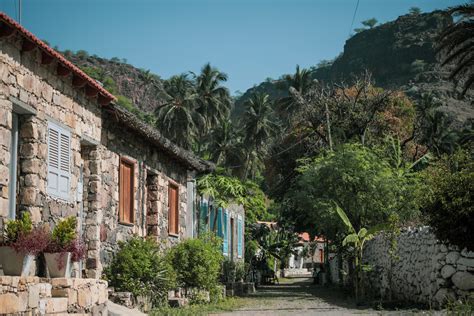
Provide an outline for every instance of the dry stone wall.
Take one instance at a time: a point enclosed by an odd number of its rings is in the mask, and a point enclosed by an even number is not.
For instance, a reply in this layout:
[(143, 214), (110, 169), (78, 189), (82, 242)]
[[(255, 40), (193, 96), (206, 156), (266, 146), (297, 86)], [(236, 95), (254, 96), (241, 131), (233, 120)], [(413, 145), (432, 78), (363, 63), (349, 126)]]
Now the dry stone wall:
[[(144, 140), (117, 123), (112, 115), (105, 115), (103, 119), (104, 123), (104, 132), (101, 142), (103, 146), (100, 151), (101, 161), (99, 166), (101, 182), (103, 187), (100, 199), (104, 211), (104, 215), (101, 221), (103, 234), (101, 236), (102, 249), (101, 258), (104, 263), (108, 263), (111, 259), (111, 255), (117, 250), (118, 242), (126, 240), (130, 235), (147, 236), (155, 236), (160, 245), (165, 248), (175, 244), (184, 238), (186, 229), (187, 203), (187, 194), (186, 186), (188, 178), (194, 176), (184, 166), (171, 159)], [(119, 165), (121, 157), (125, 157), (134, 163), (135, 167), (134, 188), (134, 225), (124, 225), (119, 223), (118, 213), (119, 189)], [(178, 186), (179, 198), (179, 236), (171, 236), (168, 232), (168, 190), (170, 181)]]
[(364, 259), (367, 264), (371, 265), (373, 270), (368, 273), (368, 288), (372, 290), (375, 295), (387, 298), (391, 295), (393, 299), (425, 304), (433, 306), (440, 306), (448, 301), (466, 297), (473, 294), (474, 288), (474, 253), (466, 250), (461, 251), (456, 247), (443, 244), (438, 241), (429, 227), (403, 229), (398, 239), (398, 250), (395, 256), (389, 256), (390, 242), (383, 234), (379, 234), (372, 240), (367, 242), (364, 253)]
[(106, 304), (108, 299), (107, 282), (102, 280), (91, 279), (67, 278), (48, 279), (36, 277), (26, 277), (0, 276), (0, 314), (17, 315), (42, 315), (75, 313), (98, 315), (107, 315), (107, 308)]

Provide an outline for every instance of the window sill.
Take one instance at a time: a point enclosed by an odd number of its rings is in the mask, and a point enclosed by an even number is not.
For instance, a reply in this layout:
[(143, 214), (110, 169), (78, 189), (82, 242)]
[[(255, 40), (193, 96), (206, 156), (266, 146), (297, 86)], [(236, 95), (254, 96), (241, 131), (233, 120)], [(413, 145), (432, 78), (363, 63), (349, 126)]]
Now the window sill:
[(168, 233), (168, 236), (171, 237), (175, 238), (179, 238), (179, 234), (172, 233)]
[(121, 225), (131, 227), (135, 226), (134, 225), (134, 223), (123, 222), (119, 221), (118, 224)]

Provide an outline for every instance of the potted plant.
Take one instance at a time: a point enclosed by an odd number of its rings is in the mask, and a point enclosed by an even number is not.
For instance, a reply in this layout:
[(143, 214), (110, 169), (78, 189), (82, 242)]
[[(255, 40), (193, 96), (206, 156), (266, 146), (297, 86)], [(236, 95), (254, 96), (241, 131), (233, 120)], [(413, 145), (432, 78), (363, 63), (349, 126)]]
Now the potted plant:
[(31, 265), (35, 256), (45, 248), (48, 242), (47, 233), (45, 233), (44, 229), (39, 228), (33, 229), (30, 213), (24, 212), (19, 219), (6, 221), (3, 242), (2, 246), (1, 257), (3, 271), (5, 275), (22, 276), (29, 276)]
[(51, 236), (50, 241), (44, 253), (45, 258), (50, 277), (55, 278), (70, 277), (72, 265), (70, 264), (73, 262), (79, 261), (85, 257), (85, 245), (77, 237), (76, 227), (77, 221), (75, 217), (69, 217), (59, 222), (53, 230)]

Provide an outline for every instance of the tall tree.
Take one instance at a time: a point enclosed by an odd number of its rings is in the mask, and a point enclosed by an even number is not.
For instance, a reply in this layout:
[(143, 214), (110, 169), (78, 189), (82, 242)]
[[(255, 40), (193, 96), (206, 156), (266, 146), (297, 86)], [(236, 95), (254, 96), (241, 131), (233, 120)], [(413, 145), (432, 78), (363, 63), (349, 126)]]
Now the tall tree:
[(341, 231), (341, 224), (335, 215), (333, 200), (344, 209), (356, 232), (363, 227), (371, 227), (387, 220), (390, 213), (397, 213), (402, 220), (411, 220), (417, 213), (417, 198), (419, 191), (419, 179), (408, 169), (403, 166), (403, 172), (394, 167), (375, 150), (364, 147), (359, 144), (345, 144), (334, 151), (328, 151), (318, 157), (305, 160), (298, 169), (300, 173), (295, 183), (288, 192), (286, 197), (287, 205), (284, 209), (285, 218), (294, 223), (300, 231), (307, 231), (315, 235), (323, 235), (332, 240), (336, 239)]
[(259, 93), (254, 95), (245, 103), (246, 109), (243, 119), (244, 145), (245, 143), (247, 150), (247, 157), (245, 163), (245, 168), (244, 177), (246, 177), (251, 166), (251, 161), (252, 155), (256, 155), (255, 159), (260, 161), (266, 151), (266, 145), (269, 141), (271, 137), (277, 131), (278, 125), (272, 118), (273, 114), (272, 103), (270, 100), (269, 95)]
[(374, 27), (378, 22), (378, 20), (374, 18), (372, 18), (361, 22), (364, 26), (369, 28), (370, 29)]
[(196, 103), (197, 95), (192, 82), (185, 74), (172, 77), (164, 83), (165, 93), (163, 97), (166, 100), (163, 106), (157, 108), (156, 113), (157, 118), (156, 125), (159, 130), (167, 137), (177, 144), (187, 149), (191, 149), (192, 145), (196, 138), (197, 126), (203, 124), (203, 118), (196, 110)]
[(364, 26), (361, 28), (357, 28), (353, 30), (357, 33), (359, 33), (368, 29), (372, 29), (378, 22), (378, 20), (374, 18), (372, 18), (361, 22), (361, 24)]
[[(285, 89), (295, 89), (298, 93), (302, 94), (306, 93), (306, 92), (311, 85), (311, 71), (307, 69), (301, 69), (297, 64), (295, 73), (292, 75), (287, 75), (283, 77), (284, 81), (280, 84), (280, 88)], [(290, 95), (287, 97), (285, 97), (279, 100), (279, 108), (281, 113), (280, 116), (285, 119), (289, 119), (294, 112), (298, 110), (300, 104)]]
[(454, 64), (453, 70), (451, 71), (450, 78), (463, 82), (463, 88), (461, 94), (465, 95), (467, 91), (471, 88), (474, 83), (474, 4), (466, 4), (451, 8), (447, 13), (456, 17), (455, 21), (443, 31), (439, 38), (439, 43), (438, 52), (440, 53), (442, 65), (446, 65), (452, 63)]
[(204, 132), (207, 132), (213, 127), (217, 125), (228, 116), (231, 104), (231, 98), (228, 89), (222, 86), (222, 83), (227, 81), (227, 75), (221, 72), (216, 68), (207, 63), (202, 68), (200, 74), (196, 78), (196, 92), (198, 96), (197, 101), (197, 110), (205, 120)]
[(230, 166), (229, 163), (241, 161), (241, 159), (243, 156), (240, 144), (241, 140), (240, 136), (237, 131), (235, 127), (229, 119), (222, 121), (222, 123), (212, 130), (209, 136), (210, 139), (208, 151), (209, 151), (211, 160), (215, 163), (219, 165)]

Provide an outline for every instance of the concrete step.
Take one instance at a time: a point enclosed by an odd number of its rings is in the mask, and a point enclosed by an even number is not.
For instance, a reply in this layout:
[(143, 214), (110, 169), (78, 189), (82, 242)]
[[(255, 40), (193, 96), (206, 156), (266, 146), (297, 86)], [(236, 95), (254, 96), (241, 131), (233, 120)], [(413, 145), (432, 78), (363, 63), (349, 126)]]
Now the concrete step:
[(121, 305), (111, 302), (113, 301), (109, 301), (107, 302), (108, 314), (110, 316), (145, 316), (147, 315), (143, 313), (137, 309), (131, 309)]

